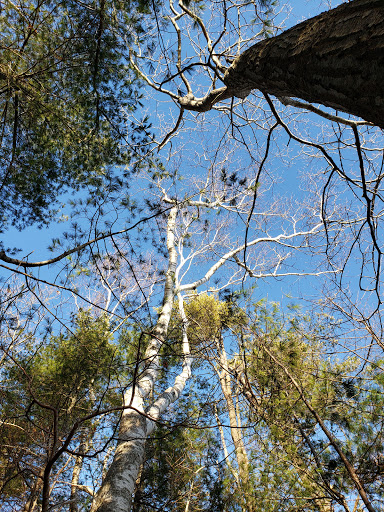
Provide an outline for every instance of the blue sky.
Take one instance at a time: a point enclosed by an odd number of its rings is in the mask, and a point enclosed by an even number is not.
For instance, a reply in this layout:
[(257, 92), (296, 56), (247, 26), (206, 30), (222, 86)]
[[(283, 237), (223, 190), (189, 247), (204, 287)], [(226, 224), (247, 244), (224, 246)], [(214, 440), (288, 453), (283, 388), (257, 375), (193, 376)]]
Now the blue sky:
[[(21, 233), (16, 230), (12, 229), (3, 234), (2, 238), (6, 247), (17, 247), (23, 249), (19, 254), (19, 258), (30, 254), (30, 259), (35, 260), (46, 259), (49, 255), (47, 248), (53, 238), (57, 237), (59, 233), (67, 229), (65, 222), (59, 224), (55, 224), (39, 229), (32, 227), (24, 229)], [(288, 2), (290, 13), (286, 23), (287, 27), (291, 26), (326, 9), (319, 0), (308, 0), (300, 1), (297, 0)], [(64, 203), (71, 197), (67, 195), (59, 199)], [(333, 7), (341, 2), (333, 2)], [(64, 207), (64, 216), (66, 212)]]
[[(48, 259), (52, 254), (47, 249), (53, 238), (59, 238), (61, 233), (69, 229), (69, 221), (57, 224), (53, 223), (47, 228), (38, 229), (31, 227), (19, 232), (11, 230), (3, 235), (4, 245), (10, 247), (18, 247), (22, 249), (18, 256), (19, 258), (28, 256), (30, 261), (36, 261)], [(266, 279), (257, 283), (258, 290), (256, 294), (258, 298), (266, 297), (271, 300), (284, 301), (286, 296), (291, 296), (293, 301), (311, 298), (318, 293), (318, 279), (291, 277), (283, 280)], [(285, 168), (284, 177), (273, 185), (275, 194), (287, 195), (287, 191), (293, 197), (299, 197), (303, 192), (298, 189), (298, 179), (302, 170), (302, 162), (298, 156), (299, 148), (293, 143), (288, 141), (287, 137), (280, 132), (279, 143), (284, 153), (283, 157)], [(286, 22), (286, 26), (291, 26), (302, 20), (325, 10), (328, 6), (316, 0), (288, 2), (288, 7), (284, 8), (280, 17), (286, 19), (286, 9), (291, 12)], [(170, 103), (164, 97), (156, 96), (147, 104), (149, 113), (157, 112), (158, 117), (170, 118), (170, 114), (174, 116), (177, 108)], [(187, 131), (180, 140), (185, 143), (193, 141), (193, 137), (199, 138), (202, 132), (193, 133), (187, 129), (194, 129), (193, 122), (186, 123)], [(56, 269), (43, 269), (41, 275), (54, 279)], [(190, 168), (189, 173), (194, 172), (194, 165), (182, 160), (181, 165), (186, 169)], [(209, 119), (213, 120), (218, 117), (213, 113), (207, 113), (205, 118), (208, 122), (205, 127), (209, 126)], [(169, 164), (167, 160), (168, 145), (162, 152), (165, 166)], [(275, 159), (267, 165), (278, 167), (282, 163)], [(246, 162), (248, 157), (244, 151), (244, 155), (240, 154), (236, 157)], [(61, 198), (64, 204), (71, 196), (67, 195)], [(152, 120), (155, 131), (157, 120), (155, 116)], [(75, 219), (82, 224), (85, 220)], [(309, 120), (315, 116), (307, 115)], [(211, 141), (214, 145), (214, 134)], [(316, 126), (309, 130), (317, 130)], [(340, 2), (333, 2), (334, 6)], [(177, 165), (171, 161), (170, 165)], [(237, 166), (232, 163), (233, 169)], [(63, 208), (64, 215), (67, 209)]]

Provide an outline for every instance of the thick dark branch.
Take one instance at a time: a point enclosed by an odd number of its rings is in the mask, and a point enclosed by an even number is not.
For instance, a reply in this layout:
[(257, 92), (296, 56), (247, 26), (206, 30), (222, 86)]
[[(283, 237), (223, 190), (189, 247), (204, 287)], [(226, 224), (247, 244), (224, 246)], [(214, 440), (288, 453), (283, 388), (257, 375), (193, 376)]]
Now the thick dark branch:
[(214, 104), (218, 103), (220, 101), (233, 97), (233, 95), (226, 87), (222, 87), (209, 92), (204, 98), (195, 98), (192, 94), (188, 94), (178, 100), (181, 106), (188, 110), (200, 112), (205, 112), (211, 110)]

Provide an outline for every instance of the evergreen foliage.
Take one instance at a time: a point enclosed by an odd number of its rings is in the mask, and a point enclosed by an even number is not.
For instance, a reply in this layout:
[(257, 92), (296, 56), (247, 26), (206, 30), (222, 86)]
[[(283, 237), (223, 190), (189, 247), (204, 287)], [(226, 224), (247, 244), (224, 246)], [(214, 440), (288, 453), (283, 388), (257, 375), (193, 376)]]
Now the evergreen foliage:
[(1, 185), (0, 194), (0, 229), (11, 223), (20, 229), (33, 223), (47, 224), (56, 211), (58, 196), (71, 189), (87, 188), (89, 192), (100, 193), (113, 177), (113, 167), (127, 165), (140, 152), (139, 144), (147, 137), (148, 123), (126, 126), (125, 115), (140, 106), (141, 95), (138, 89), (138, 82), (128, 65), (128, 47), (131, 33), (139, 34), (144, 45), (145, 38), (140, 22), (141, 11), (148, 10), (148, 3), (104, 0), (89, 0), (80, 3), (72, 0), (24, 0), (15, 3), (7, 2), (3, 5), (0, 22), (1, 46), (0, 69)]
[(45, 459), (49, 460), (56, 455), (61, 440), (70, 435), (74, 437), (70, 446), (74, 447), (80, 438), (93, 438), (98, 420), (97, 413), (94, 420), (91, 414), (97, 410), (120, 406), (120, 396), (111, 384), (122, 371), (124, 362), (111, 338), (108, 323), (104, 317), (92, 318), (88, 312), (81, 310), (74, 320), (72, 334), (51, 336), (47, 343), (32, 339), (27, 340), (22, 352), (16, 361), (2, 369), (1, 416), (7, 419), (2, 422), (0, 432), (0, 468), (2, 484), (2, 492), (11, 502), (18, 503), (34, 484), (40, 468)]

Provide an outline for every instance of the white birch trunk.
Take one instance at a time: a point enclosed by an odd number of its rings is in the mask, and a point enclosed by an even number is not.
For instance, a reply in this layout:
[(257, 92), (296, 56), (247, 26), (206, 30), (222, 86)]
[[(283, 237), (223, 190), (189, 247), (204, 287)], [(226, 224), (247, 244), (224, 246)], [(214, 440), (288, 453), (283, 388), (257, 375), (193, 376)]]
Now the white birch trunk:
[(180, 397), (191, 374), (192, 359), (190, 352), (187, 331), (188, 322), (184, 311), (182, 295), (178, 292), (179, 308), (183, 324), (182, 332), (183, 362), (181, 373), (175, 377), (174, 384), (158, 396), (148, 407), (144, 408), (144, 402), (151, 394), (159, 374), (159, 351), (166, 336), (173, 307), (176, 287), (175, 277), (177, 257), (174, 232), (177, 213), (177, 207), (173, 207), (170, 211), (167, 229), (167, 245), (169, 257), (162, 308), (150, 342), (145, 354), (146, 367), (141, 378), (126, 391), (124, 398), (124, 409), (120, 424), (118, 445), (112, 463), (92, 504), (91, 512), (129, 512), (132, 507), (135, 485), (144, 457), (145, 442), (155, 427), (156, 422), (172, 403)]
[[(183, 306), (182, 292), (194, 289), (208, 282), (213, 275), (229, 260), (235, 257), (246, 245), (241, 245), (229, 251), (216, 261), (203, 277), (191, 283), (182, 285), (179, 281), (179, 270), (177, 266), (177, 254), (175, 242), (175, 226), (179, 206), (175, 205), (169, 211), (167, 231), (168, 267), (165, 280), (163, 304), (148, 347), (145, 353), (146, 366), (141, 376), (126, 392), (124, 398), (124, 409), (120, 424), (118, 443), (112, 463), (93, 502), (90, 512), (131, 512), (135, 485), (144, 457), (146, 440), (155, 427), (156, 422), (167, 409), (180, 397), (191, 374), (192, 357), (190, 355), (187, 333), (187, 321)], [(183, 362), (182, 371), (175, 379), (174, 384), (159, 395), (146, 407), (146, 402), (153, 395), (154, 387), (159, 375), (159, 352), (166, 337), (176, 294), (179, 300), (179, 309), (183, 324)], [(272, 238), (267, 236), (255, 239), (247, 243), (248, 248), (264, 242), (287, 246), (294, 240), (316, 233), (322, 228), (322, 224), (318, 224), (308, 231), (301, 232), (295, 231), (290, 234), (282, 234)], [(239, 468), (247, 468), (246, 453), (241, 436), (235, 441)], [(181, 255), (181, 267), (186, 262)], [(183, 249), (181, 244), (179, 251)]]
[[(174, 232), (177, 213), (177, 208), (173, 207), (169, 214), (167, 230), (167, 245), (169, 257), (165, 283), (163, 305), (150, 342), (145, 354), (146, 368), (139, 380), (128, 389), (124, 397), (124, 404), (126, 408), (123, 412), (120, 424), (118, 445), (111, 465), (91, 507), (91, 512), (129, 512), (131, 509), (135, 484), (144, 456), (145, 441), (149, 432), (153, 427), (144, 414), (144, 400), (151, 394), (159, 372), (159, 351), (167, 333), (170, 317), (172, 312), (175, 289), (174, 280), (177, 256), (174, 241)], [(157, 406), (159, 414), (163, 408), (173, 396), (171, 390), (166, 390), (172, 397), (166, 396), (162, 401), (160, 396), (161, 407)]]

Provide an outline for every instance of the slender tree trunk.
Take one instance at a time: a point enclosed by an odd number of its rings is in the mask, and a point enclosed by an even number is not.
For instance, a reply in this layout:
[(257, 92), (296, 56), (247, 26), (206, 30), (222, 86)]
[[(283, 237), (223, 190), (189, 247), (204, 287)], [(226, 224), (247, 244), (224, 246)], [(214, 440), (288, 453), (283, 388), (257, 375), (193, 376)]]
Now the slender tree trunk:
[(37, 477), (29, 497), (27, 501), (22, 510), (24, 512), (34, 512), (36, 509), (37, 502), (39, 498), (43, 485), (44, 470), (42, 469)]
[(72, 474), (71, 489), (70, 503), (69, 508), (69, 512), (78, 512), (78, 494), (79, 490), (77, 486), (79, 482), (79, 478), (82, 466), (83, 461), (83, 457), (77, 455), (75, 463)]
[[(169, 259), (164, 290), (164, 296), (162, 308), (150, 342), (145, 354), (146, 368), (142, 375), (126, 392), (124, 398), (124, 404), (126, 408), (123, 412), (120, 424), (118, 443), (112, 463), (92, 505), (91, 512), (130, 512), (137, 478), (144, 459), (144, 449), (147, 436), (152, 424), (144, 414), (145, 410), (144, 400), (150, 395), (157, 379), (159, 368), (159, 351), (167, 332), (172, 309), (175, 290), (174, 282), (177, 256), (174, 244), (174, 233), (177, 208), (173, 207), (169, 213), (167, 233), (167, 244)], [(163, 401), (169, 400), (168, 395)]]
[[(78, 512), (79, 494), (79, 479), (81, 471), (83, 464), (83, 456), (79, 455), (75, 458), (75, 462), (72, 473), (71, 490), (70, 503), (69, 508), (69, 512)], [(79, 449), (77, 450), (81, 453), (86, 453), (88, 450), (89, 441), (86, 437), (84, 433), (81, 433)]]
[(224, 81), (229, 92), (238, 97), (245, 97), (253, 88), (280, 97), (299, 97), (311, 102), (319, 103), (361, 117), (384, 129), (384, 0), (354, 0), (297, 25), (275, 37), (260, 42), (243, 52), (234, 62), (226, 73)]
[(217, 348), (219, 353), (220, 369), (218, 373), (223, 394), (226, 401), (232, 440), (234, 445), (238, 468), (238, 472), (240, 491), (242, 495), (242, 500), (245, 505), (242, 509), (247, 512), (255, 512), (256, 506), (252, 493), (249, 477), (250, 468), (249, 467), (249, 461), (243, 440), (241, 426), (238, 422), (231, 383), (231, 377), (228, 365), (227, 357), (223, 341), (221, 338), (217, 343)]

